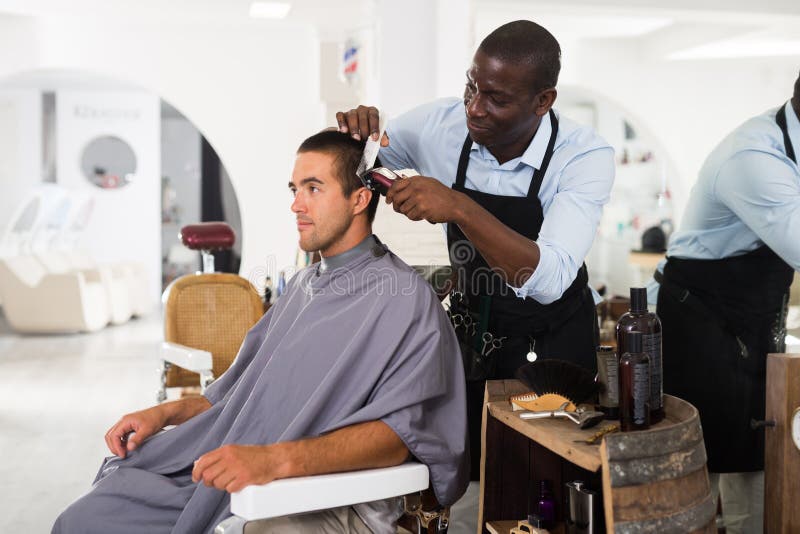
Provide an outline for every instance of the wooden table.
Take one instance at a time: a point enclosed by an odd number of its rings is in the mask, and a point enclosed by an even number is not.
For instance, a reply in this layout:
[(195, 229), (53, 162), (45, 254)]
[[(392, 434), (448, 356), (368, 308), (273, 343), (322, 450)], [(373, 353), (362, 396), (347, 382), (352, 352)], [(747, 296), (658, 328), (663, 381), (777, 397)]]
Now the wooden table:
[[(604, 524), (595, 532), (602, 532), (605, 524), (614, 525), (609, 531), (645, 532), (656, 526), (690, 525), (683, 532), (712, 532), (715, 509), (711, 509), (711, 496), (705, 464), (705, 452), (697, 411), (687, 402), (665, 395), (666, 418), (646, 431), (611, 434), (602, 446), (585, 444), (586, 439), (615, 421), (604, 421), (591, 429), (583, 430), (566, 419), (520, 419), (519, 412), (514, 412), (508, 399), (512, 395), (530, 391), (517, 380), (487, 381), (483, 416), (480, 499), (479, 512), (479, 532), (507, 532), (529, 513), (535, 513), (539, 495), (538, 480), (551, 480), (558, 523), (564, 522), (564, 483), (582, 479), (588, 488), (603, 494), (605, 509), (598, 509), (597, 520)], [(630, 494), (647, 496), (645, 501), (631, 500)], [(649, 475), (642, 465), (655, 467), (655, 473)], [(631, 458), (631, 452), (641, 449), (641, 455)], [(654, 441), (664, 445), (652, 446)]]

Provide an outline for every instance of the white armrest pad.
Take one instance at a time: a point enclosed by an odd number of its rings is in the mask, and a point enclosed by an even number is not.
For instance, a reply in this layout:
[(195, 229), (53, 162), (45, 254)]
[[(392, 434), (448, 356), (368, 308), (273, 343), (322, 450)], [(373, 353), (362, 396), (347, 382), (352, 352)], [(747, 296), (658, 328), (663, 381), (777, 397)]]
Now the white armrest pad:
[(161, 342), (160, 358), (187, 370), (195, 372), (210, 371), (213, 366), (212, 356), (210, 352), (204, 350), (196, 349), (175, 343), (167, 342)]
[(282, 479), (260, 486), (249, 486), (231, 496), (231, 512), (249, 521), (345, 506), (390, 498), (424, 490), (429, 486), (429, 474), (427, 466), (416, 461), (393, 467), (314, 476)]
[(786, 354), (800, 354), (800, 339), (792, 335), (787, 334), (785, 338), (786, 348)]

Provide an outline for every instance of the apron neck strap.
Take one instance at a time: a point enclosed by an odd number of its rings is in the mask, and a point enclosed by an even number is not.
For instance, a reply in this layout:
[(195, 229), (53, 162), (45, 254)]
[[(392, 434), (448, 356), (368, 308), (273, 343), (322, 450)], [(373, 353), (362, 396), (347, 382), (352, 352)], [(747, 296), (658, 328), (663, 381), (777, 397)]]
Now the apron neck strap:
[(460, 188), (464, 188), (466, 176), (466, 170), (469, 163), (470, 153), (473, 142), (468, 132), (462, 148), (457, 170), (455, 185)]
[(784, 104), (779, 110), (776, 115), (776, 122), (782, 131), (787, 158), (788, 156), (797, 165), (797, 161), (793, 146), (789, 137), (786, 117), (785, 106)]
[(534, 173), (528, 192), (528, 198), (537, 197), (542, 183), (554, 151), (554, 147), (558, 131), (559, 124), (552, 107), (549, 111), (549, 116), (551, 123), (551, 134), (544, 157), (540, 166)]

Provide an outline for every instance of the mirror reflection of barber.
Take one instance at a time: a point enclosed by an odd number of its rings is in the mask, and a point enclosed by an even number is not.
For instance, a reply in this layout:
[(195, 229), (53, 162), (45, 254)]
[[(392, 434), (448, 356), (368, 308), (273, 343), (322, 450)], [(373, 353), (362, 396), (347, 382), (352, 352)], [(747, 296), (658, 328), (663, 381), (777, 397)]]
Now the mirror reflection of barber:
[[(533, 346), (538, 357), (565, 359), (593, 370), (597, 340), (595, 294), (589, 289), (584, 259), (592, 244), (614, 177), (614, 150), (590, 128), (576, 123), (553, 110), (560, 63), (560, 45), (546, 29), (530, 21), (516, 21), (497, 28), (481, 43), (468, 70), (463, 100), (441, 99), (423, 105), (389, 121), (379, 156), (384, 165), (392, 169), (415, 168), (421, 175), (394, 182), (385, 200), (408, 218), (446, 224), (451, 266), (457, 276), (451, 295), (451, 316), (472, 317), (472, 328), (458, 327), (467, 375), (473, 481), (479, 478), (481, 412), (485, 379), (513, 378), (517, 368), (527, 362)], [(362, 107), (336, 114), (340, 129), (358, 137), (378, 134), (380, 113), (373, 107)], [(503, 344), (486, 345), (483, 335), (488, 333)]]
[(657, 311), (663, 326), (664, 391), (687, 400), (699, 410), (713, 489), (719, 488), (726, 530), (730, 534), (759, 534), (763, 525), (765, 435), (763, 427), (753, 428), (750, 420), (765, 420), (767, 354), (784, 352), (789, 294), (795, 271), (800, 270), (800, 168), (796, 162), (800, 145), (800, 75), (790, 100), (742, 123), (716, 146), (705, 161), (690, 194), (679, 230), (670, 237), (666, 260), (656, 273)]

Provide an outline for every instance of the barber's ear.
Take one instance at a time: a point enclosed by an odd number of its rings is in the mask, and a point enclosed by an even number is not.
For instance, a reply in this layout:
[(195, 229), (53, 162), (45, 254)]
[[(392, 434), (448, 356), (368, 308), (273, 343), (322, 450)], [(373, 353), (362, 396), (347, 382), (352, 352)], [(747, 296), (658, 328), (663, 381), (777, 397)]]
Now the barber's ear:
[(557, 91), (555, 87), (551, 88), (545, 89), (536, 94), (534, 98), (535, 112), (539, 117), (542, 117), (548, 113), (554, 104), (557, 96)]

